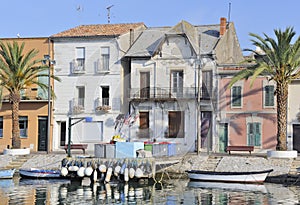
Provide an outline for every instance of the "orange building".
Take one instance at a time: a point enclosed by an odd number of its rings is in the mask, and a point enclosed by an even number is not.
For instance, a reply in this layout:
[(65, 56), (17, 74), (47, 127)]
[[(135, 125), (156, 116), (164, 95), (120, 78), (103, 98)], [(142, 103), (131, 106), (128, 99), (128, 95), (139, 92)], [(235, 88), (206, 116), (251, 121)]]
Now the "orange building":
[[(52, 119), (48, 124), (48, 113), (49, 111), (51, 116), (51, 109), (48, 109), (48, 104), (51, 107), (52, 100), (48, 99), (48, 93), (43, 90), (36, 85), (29, 86), (31, 87), (26, 87), (24, 92), (21, 93), (21, 99), (19, 111), (19, 116), (21, 144), (21, 148), (30, 148), (31, 152), (44, 151), (51, 151), (52, 143)], [(11, 105), (8, 100), (7, 92), (4, 91), (2, 106), (0, 110), (0, 153), (6, 148), (11, 147), (12, 141), (12, 118)], [(35, 59), (43, 59), (46, 54), (52, 59), (53, 55), (53, 45), (48, 37), (41, 37), (39, 38), (4, 38), (0, 39), (3, 43), (16, 41), (20, 45), (25, 42), (24, 53), (26, 53), (33, 49), (38, 50), (38, 53)], [(48, 84), (49, 80), (47, 77), (43, 77), (37, 80), (44, 82), (44, 84)], [(46, 60), (47, 65), (50, 65), (50, 60)], [(53, 85), (53, 81), (51, 78), (51, 87)]]

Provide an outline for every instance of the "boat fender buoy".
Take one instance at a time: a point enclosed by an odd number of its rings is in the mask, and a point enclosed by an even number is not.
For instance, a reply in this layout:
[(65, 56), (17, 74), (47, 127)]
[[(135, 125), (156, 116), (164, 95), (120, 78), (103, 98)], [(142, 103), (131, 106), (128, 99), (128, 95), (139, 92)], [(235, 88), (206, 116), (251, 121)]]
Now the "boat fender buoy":
[(61, 170), (61, 175), (63, 176), (67, 176), (68, 172), (68, 169), (66, 167), (62, 167)]
[(99, 167), (99, 171), (103, 173), (105, 173), (107, 171), (107, 167), (103, 164), (102, 163)]
[(84, 167), (80, 167), (77, 171), (77, 175), (80, 177), (84, 177), (84, 173), (85, 169)]
[(106, 174), (105, 181), (105, 182), (109, 182), (111, 178), (112, 173), (112, 169), (113, 168), (109, 167)]
[(129, 181), (129, 173), (127, 172), (129, 172), (128, 168), (125, 168), (124, 173), (124, 181), (127, 182)]
[(97, 170), (94, 170), (93, 175), (93, 181), (96, 182), (98, 178), (98, 175)]
[(131, 179), (134, 178), (135, 174), (135, 172), (134, 168), (131, 167), (129, 170), (129, 176)]
[(121, 168), (121, 166), (117, 165), (114, 170), (114, 175), (117, 176), (119, 175)]
[(93, 168), (89, 166), (90, 167), (85, 168), (84, 172), (85, 176), (91, 176), (91, 175), (93, 172)]
[(143, 172), (141, 168), (137, 168), (135, 172), (135, 177), (140, 178), (143, 176)]

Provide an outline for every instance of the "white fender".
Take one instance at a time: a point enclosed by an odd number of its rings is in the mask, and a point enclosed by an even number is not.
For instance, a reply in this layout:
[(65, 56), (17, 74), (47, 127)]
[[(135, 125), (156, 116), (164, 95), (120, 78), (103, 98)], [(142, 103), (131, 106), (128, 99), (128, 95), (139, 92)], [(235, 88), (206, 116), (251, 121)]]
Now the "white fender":
[(80, 167), (77, 171), (77, 175), (80, 177), (84, 177), (84, 173), (85, 167)]
[(112, 173), (112, 169), (113, 168), (109, 167), (106, 174), (105, 181), (106, 182), (108, 183), (110, 181)]
[(102, 163), (99, 167), (99, 171), (103, 173), (105, 173), (107, 171), (107, 167), (103, 164)]
[(131, 179), (134, 178), (135, 174), (135, 172), (134, 168), (130, 168), (129, 171), (129, 176)]
[(96, 182), (98, 178), (97, 174), (98, 176), (97, 170), (94, 170), (93, 177), (93, 181)]
[(66, 167), (62, 167), (61, 170), (61, 175), (63, 176), (67, 176), (68, 172), (68, 169)]
[(126, 169), (125, 167), (124, 174), (124, 181), (127, 182), (129, 181), (129, 173), (127, 172), (129, 172), (127, 167)]
[[(93, 172), (93, 168), (92, 167), (88, 167), (86, 168), (85, 168), (84, 172), (85, 176), (91, 176), (91, 175)], [(95, 169), (95, 171), (96, 171), (96, 170)]]

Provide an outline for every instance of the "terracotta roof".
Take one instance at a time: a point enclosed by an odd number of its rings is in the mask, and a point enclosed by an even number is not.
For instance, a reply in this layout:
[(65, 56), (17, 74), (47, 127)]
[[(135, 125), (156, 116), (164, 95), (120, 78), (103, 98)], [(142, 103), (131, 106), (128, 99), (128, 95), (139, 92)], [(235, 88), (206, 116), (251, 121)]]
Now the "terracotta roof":
[(53, 35), (50, 37), (79, 37), (98, 36), (117, 36), (126, 33), (130, 31), (130, 29), (135, 29), (142, 26), (146, 27), (144, 23), (129, 23), (127, 24), (103, 24), (85, 25), (81, 25), (59, 33)]

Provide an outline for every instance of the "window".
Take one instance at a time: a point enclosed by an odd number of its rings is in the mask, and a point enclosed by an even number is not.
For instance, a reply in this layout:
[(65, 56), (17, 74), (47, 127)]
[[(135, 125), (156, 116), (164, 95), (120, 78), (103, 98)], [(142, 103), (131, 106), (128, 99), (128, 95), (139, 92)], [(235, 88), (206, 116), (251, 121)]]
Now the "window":
[(27, 138), (28, 121), (28, 117), (26, 116), (21, 116), (19, 117), (19, 121), (20, 137), (23, 138)]
[(254, 123), (248, 123), (247, 126), (248, 145), (253, 146), (261, 146), (261, 123), (256, 122)]
[(210, 99), (210, 97), (212, 94), (212, 71), (202, 71), (202, 95), (201, 97), (205, 99)]
[(182, 111), (170, 111), (168, 115), (168, 126), (169, 124), (168, 135), (165, 137), (174, 138), (183, 138), (184, 136), (184, 112)]
[(149, 98), (150, 96), (150, 72), (141, 72), (140, 75), (140, 97), (143, 98)]
[(81, 87), (77, 87), (78, 93), (78, 105), (82, 107), (83, 109), (84, 107), (85, 93), (85, 87), (83, 86), (79, 86)]
[(0, 138), (3, 138), (3, 117), (0, 117)]
[[(43, 87), (39, 86), (38, 85), (37, 92), (37, 97), (39, 97), (41, 99), (47, 99), (48, 97), (48, 91), (41, 88)], [(39, 76), (38, 78), (38, 82), (40, 82), (41, 83), (49, 86), (48, 83), (48, 77), (46, 76)], [(43, 75), (48, 75), (48, 71), (46, 70), (39, 73)]]
[(274, 86), (272, 85), (268, 85), (264, 87), (264, 106), (274, 106)]
[(231, 90), (231, 103), (232, 107), (241, 107), (242, 103), (241, 105), (242, 97), (241, 93), (242, 87), (240, 86), (233, 86)]
[(101, 87), (102, 91), (102, 97), (101, 95), (102, 99), (102, 106), (109, 106), (109, 86), (103, 86)]
[(77, 71), (84, 71), (85, 69), (85, 48), (83, 47), (77, 47), (76, 50), (76, 65), (74, 70)]
[(183, 92), (183, 71), (172, 71), (171, 74), (171, 84), (172, 94), (176, 96), (182, 96)]
[(149, 112), (139, 112), (139, 128), (138, 137), (141, 138), (150, 138), (149, 133)]
[(101, 47), (101, 70), (104, 71), (109, 71), (109, 64), (110, 52), (109, 47)]

